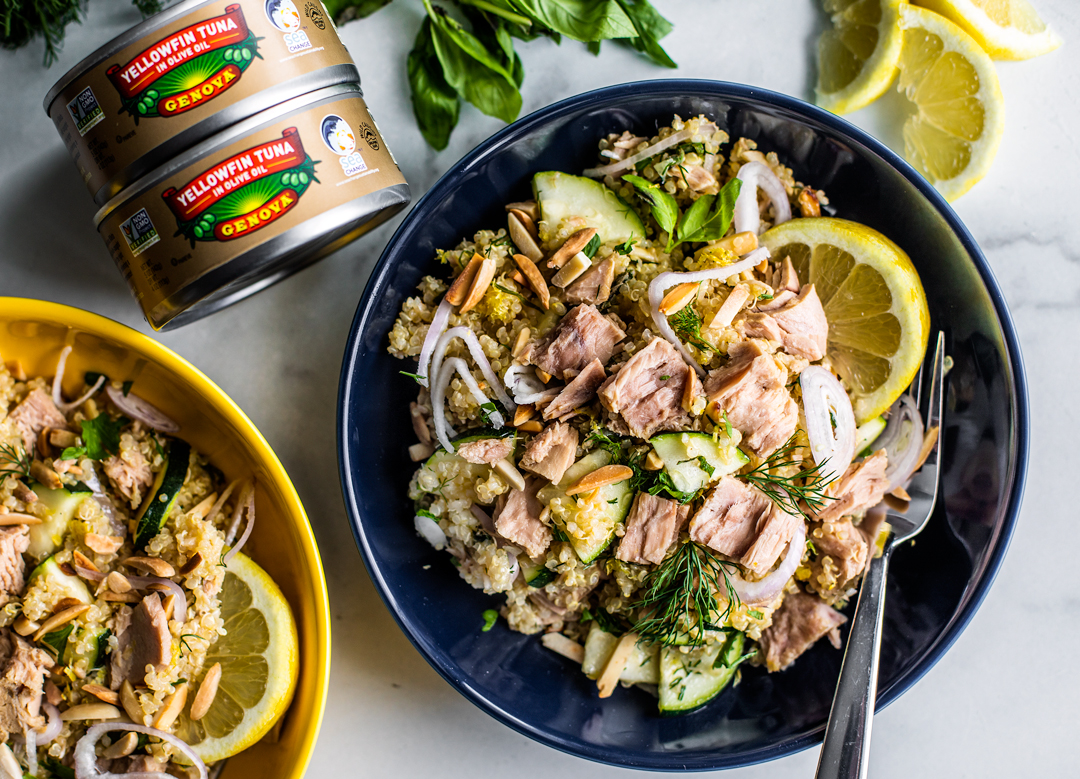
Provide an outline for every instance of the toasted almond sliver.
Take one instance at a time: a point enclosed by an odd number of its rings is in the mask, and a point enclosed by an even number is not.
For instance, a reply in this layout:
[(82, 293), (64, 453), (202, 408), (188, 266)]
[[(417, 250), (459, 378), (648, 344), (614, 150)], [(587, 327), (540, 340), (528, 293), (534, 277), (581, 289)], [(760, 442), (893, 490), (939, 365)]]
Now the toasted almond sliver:
[(534, 220), (530, 215), (519, 209), (514, 209), (509, 212), (517, 217), (521, 222), (523, 226), (533, 238), (538, 238), (538, 230)]
[(757, 235), (751, 231), (744, 231), (718, 240), (715, 245), (728, 250), (740, 256), (744, 255), (758, 248), (758, 242)]
[(592, 261), (583, 253), (580, 252), (575, 255), (554, 274), (551, 280), (552, 285), (563, 289), (592, 267)]
[(44, 621), (35, 634), (33, 640), (38, 641), (45, 635), (70, 622), (78, 617), (89, 609), (90, 605), (84, 603), (61, 610)]
[(550, 518), (551, 510), (549, 506), (545, 506), (541, 511), (539, 518), (540, 522), (544, 524), (549, 524)]
[(37, 454), (42, 457), (47, 457), (52, 456), (52, 448), (49, 439), (51, 428), (46, 427), (39, 432), (36, 445)]
[(547, 311), (550, 303), (550, 292), (546, 281), (537, 266), (527, 257), (521, 254), (514, 254), (513, 258), (528, 284), (540, 300), (542, 307)]
[(434, 446), (430, 443), (417, 443), (408, 447), (409, 456), (413, 462), (419, 462), (425, 460), (434, 453)]
[(512, 356), (516, 359), (522, 354), (531, 336), (531, 328), (525, 325), (519, 332), (512, 350)]
[(519, 201), (506, 204), (505, 209), (508, 212), (519, 211), (524, 213), (530, 217), (535, 223), (540, 220), (541, 214), (538, 202), (535, 200)]
[(584, 659), (584, 647), (580, 644), (568, 638), (564, 635), (560, 633), (547, 633), (541, 637), (541, 643), (547, 648), (577, 663), (582, 663)]
[(511, 212), (508, 216), (508, 231), (512, 241), (519, 251), (535, 263), (542, 261), (543, 253), (535, 239), (516, 214)]
[(634, 646), (638, 639), (638, 635), (632, 632), (622, 635), (597, 682), (599, 697), (604, 698), (609, 697), (617, 685), (618, 680), (624, 670), (632, 652)]
[(73, 554), (73, 562), (79, 566), (94, 572), (100, 572), (97, 566), (88, 558), (80, 552), (76, 550)]
[(550, 382), (552, 378), (552, 375), (541, 369), (537, 367), (534, 371), (537, 376), (540, 380), (546, 384)]
[(100, 685), (94, 684), (83, 685), (82, 691), (93, 696), (106, 703), (113, 705), (119, 705), (120, 701), (119, 694), (116, 692)]
[(216, 492), (206, 497), (188, 512), (188, 515), (194, 517), (201, 519), (205, 519), (209, 512), (216, 503), (218, 496)]
[(119, 692), (120, 703), (125, 712), (133, 722), (139, 723), (143, 722), (143, 712), (130, 681), (125, 679), (122, 683)]
[(660, 314), (666, 316), (673, 315), (684, 308), (692, 302), (698, 291), (700, 284), (696, 282), (687, 282), (677, 285), (664, 295), (658, 309)]
[(720, 307), (705, 326), (705, 330), (718, 330), (730, 326), (735, 316), (750, 298), (751, 294), (747, 285), (739, 282), (731, 291)]
[(108, 574), (105, 581), (110, 591), (120, 594), (130, 592), (133, 588), (129, 580), (121, 573), (117, 571), (113, 571)]
[(57, 601), (52, 610), (53, 613), (57, 613), (75, 606), (80, 606), (83, 602), (77, 598), (71, 597), (64, 597)]
[(645, 469), (651, 471), (658, 471), (664, 467), (663, 461), (656, 452), (655, 450), (650, 450), (645, 461)]
[(51, 429), (49, 436), (49, 441), (52, 445), (61, 449), (73, 446), (77, 444), (77, 437), (75, 433), (69, 430)]
[(908, 492), (902, 486), (898, 486), (889, 494), (900, 500), (906, 502), (910, 502), (911, 498)]
[(65, 721), (109, 720), (122, 718), (122, 713), (118, 707), (102, 702), (81, 704), (68, 708), (60, 713), (60, 720)]
[[(5, 362), (5, 366), (10, 375), (17, 381), (23, 382), (27, 380), (27, 375), (20, 361), (18, 360)], [(508, 208), (516, 206), (520, 206), (523, 204), (509, 204)]]
[(187, 698), (188, 684), (185, 682), (177, 686), (174, 692), (166, 698), (162, 707), (156, 714), (151, 726), (160, 730), (167, 730), (175, 721), (184, 708)]
[(516, 427), (520, 432), (537, 433), (543, 431), (543, 426), (541, 422), (537, 420), (531, 420), (520, 425)]
[(103, 750), (102, 756), (109, 759), (117, 759), (131, 755), (134, 751), (138, 744), (138, 734), (134, 732), (128, 732), (119, 738), (108, 747)]
[(517, 406), (517, 407), (513, 421), (513, 427), (519, 427), (530, 420), (535, 415), (536, 411), (535, 407), (531, 404), (522, 404)]
[(572, 258), (582, 251), (597, 233), (596, 227), (585, 227), (573, 233), (551, 257), (546, 264), (548, 268), (561, 268)]
[(484, 259), (480, 254), (475, 253), (462, 271), (453, 282), (445, 295), (445, 299), (453, 305), (460, 305), (465, 298), (469, 290), (473, 280)]
[(40, 623), (30, 620), (21, 614), (14, 622), (13, 627), (17, 634), (24, 637), (33, 633), (40, 628)]
[(681, 404), (684, 411), (690, 413), (695, 399), (700, 392), (700, 382), (696, 370), (691, 366), (686, 366), (686, 378)]
[(425, 414), (416, 401), (410, 402), (410, 417), (413, 429), (420, 443), (427, 444), (431, 444), (432, 441), (430, 429), (428, 427)]
[(222, 669), (220, 663), (215, 663), (208, 671), (201, 683), (190, 710), (190, 719), (197, 721), (207, 713), (215, 697), (222, 674)]
[(798, 203), (802, 217), (819, 217), (821, 212), (819, 202), (814, 191), (808, 188), (804, 188), (800, 193), (798, 197)]
[(179, 570), (179, 574), (183, 575), (187, 575), (191, 573), (202, 563), (203, 559), (201, 553), (197, 552), (183, 564)]
[(525, 480), (523, 476), (514, 464), (506, 457), (495, 462), (492, 466), (494, 470), (506, 479), (506, 480), (514, 489), (521, 490), (525, 490)]
[(173, 566), (167, 562), (159, 558), (139, 556), (133, 556), (121, 561), (126, 566), (136, 568), (155, 576), (166, 578), (171, 577), (175, 575), (175, 570)]
[(626, 480), (633, 476), (633, 470), (626, 465), (605, 465), (587, 474), (573, 484), (566, 490), (566, 494), (571, 496), (579, 493), (590, 492), (600, 487)]
[(43, 520), (39, 517), (31, 515), (14, 512), (4, 514), (0, 514), (0, 526), (25, 525), (34, 525), (41, 524)]
[(52, 469), (39, 460), (34, 460), (31, 465), (30, 472), (31, 477), (49, 489), (60, 489), (63, 485), (59, 475)]
[(489, 288), (495, 275), (496, 267), (496, 259), (488, 257), (483, 259), (472, 281), (467, 294), (460, 307), (459, 313), (465, 313), (477, 305)]
[(515, 271), (510, 277), (516, 284), (523, 287), (528, 286), (527, 281), (524, 275), (519, 271)]
[(938, 426), (935, 426), (926, 431), (923, 442), (914, 471), (918, 471), (924, 464), (936, 445), (940, 430)]
[(21, 481), (17, 481), (13, 493), (17, 499), (29, 505), (37, 502), (38, 498), (37, 494), (25, 484)]
[(94, 552), (100, 554), (114, 554), (122, 545), (123, 539), (119, 537), (101, 535), (94, 533), (87, 533), (84, 538), (84, 543)]
[(110, 590), (106, 590), (98, 594), (99, 599), (109, 602), (130, 603), (138, 603), (141, 599), (138, 593), (134, 591), (123, 593), (115, 593)]

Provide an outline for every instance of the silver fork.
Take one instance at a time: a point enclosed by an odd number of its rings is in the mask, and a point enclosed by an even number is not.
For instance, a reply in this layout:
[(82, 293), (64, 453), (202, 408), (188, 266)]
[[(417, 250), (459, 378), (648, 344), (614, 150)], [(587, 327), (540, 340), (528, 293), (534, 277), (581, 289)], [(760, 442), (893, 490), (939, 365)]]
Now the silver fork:
[(938, 441), (924, 465), (911, 481), (907, 489), (911, 499), (905, 511), (887, 510), (887, 519), (893, 529), (880, 557), (872, 561), (862, 582), (816, 773), (817, 779), (862, 779), (867, 776), (873, 715), (876, 699), (885, 589), (888, 566), (893, 550), (922, 531), (931, 516), (937, 498), (941, 439), (941, 419), (943, 406), (944, 334), (939, 331), (931, 367), (929, 388), (923, 387), (926, 370), (921, 370), (912, 387), (912, 398), (919, 407), (927, 430), (938, 426)]

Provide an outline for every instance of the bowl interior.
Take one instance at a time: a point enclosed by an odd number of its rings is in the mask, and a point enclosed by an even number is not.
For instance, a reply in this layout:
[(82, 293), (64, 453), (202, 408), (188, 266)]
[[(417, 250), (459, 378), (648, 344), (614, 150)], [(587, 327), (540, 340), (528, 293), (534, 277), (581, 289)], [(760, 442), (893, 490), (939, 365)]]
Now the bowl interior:
[(300, 674), (296, 693), (276, 744), (265, 740), (226, 762), (223, 778), (298, 779), (304, 774), (317, 733), (325, 702), (329, 661), (328, 607), (322, 567), (304, 509), (284, 469), (260, 433), (237, 406), (203, 374), (174, 353), (136, 331), (102, 317), (59, 304), (0, 297), (0, 358), (6, 361), (18, 360), (28, 375), (54, 376), (59, 352), (66, 344), (73, 347), (65, 372), (64, 389), (69, 398), (81, 387), (81, 378), (86, 371), (96, 371), (117, 379), (134, 380), (134, 390), (180, 424), (182, 436), (224, 473), (227, 479), (257, 477), (257, 523), (244, 550), (274, 578), (292, 607), (300, 639)]
[(434, 249), (451, 247), (478, 229), (505, 225), (503, 203), (530, 197), (531, 174), (548, 169), (577, 172), (593, 163), (598, 138), (625, 129), (649, 136), (676, 114), (686, 118), (703, 112), (736, 139), (746, 135), (794, 169), (796, 178), (826, 191), (835, 215), (869, 224), (897, 242), (910, 254), (926, 286), (934, 329), (943, 329), (955, 364), (948, 386), (942, 494), (935, 516), (916, 544), (897, 551), (890, 571), (878, 704), (888, 704), (918, 679), (951, 644), (979, 604), (1004, 553), (1020, 499), (1026, 450), (1026, 404), (1019, 353), (1003, 302), (977, 246), (942, 199), (903, 161), (846, 122), (792, 98), (720, 82), (670, 81), (621, 85), (567, 100), (524, 119), (490, 139), (448, 172), (413, 210), (387, 248), (359, 306), (343, 367), (338, 441), (346, 500), (359, 546), (384, 598), (410, 639), (441, 674), (477, 704), (512, 727), (554, 747), (602, 762), (648, 768), (687, 770), (736, 766), (777, 757), (820, 741), (843, 655), (823, 641), (785, 673), (771, 674), (744, 666), (742, 683), (694, 714), (661, 719), (652, 698), (637, 689), (621, 690), (605, 701), (573, 664), (543, 648), (535, 638), (512, 633), (502, 623), (488, 634), (480, 632), (481, 612), (499, 603), (461, 581), (446, 555), (437, 553), (414, 533), (406, 487), (413, 469), (405, 448), (413, 441), (407, 409), (416, 387), (399, 372), (415, 365), (389, 357), (386, 336), (402, 303), (425, 273), (438, 273)]

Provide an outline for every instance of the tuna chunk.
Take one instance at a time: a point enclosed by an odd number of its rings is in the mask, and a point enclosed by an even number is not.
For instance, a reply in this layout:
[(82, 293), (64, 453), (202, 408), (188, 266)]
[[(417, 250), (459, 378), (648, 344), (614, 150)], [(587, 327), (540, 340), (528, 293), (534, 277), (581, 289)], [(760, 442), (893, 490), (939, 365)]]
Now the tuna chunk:
[(117, 490), (135, 507), (141, 503), (144, 492), (150, 488), (154, 480), (154, 475), (147, 460), (138, 448), (133, 447), (126, 450), (121, 454), (111, 455), (103, 464), (103, 470)]
[(514, 443), (513, 438), (490, 438), (464, 443), (457, 447), (456, 453), (468, 462), (476, 464), (490, 464), (505, 458), (511, 453)]
[(110, 653), (110, 667), (109, 682), (111, 689), (118, 690), (123, 682), (131, 675), (132, 659), (131, 652), (126, 650), (130, 645), (132, 637), (130, 627), (132, 620), (133, 610), (129, 605), (119, 604), (107, 624), (113, 635), (117, 637), (118, 644), (116, 649)]
[(858, 516), (881, 501), (888, 486), (888, 481), (885, 476), (887, 461), (886, 451), (882, 449), (858, 463), (852, 463), (841, 478), (828, 486), (825, 494), (836, 499), (827, 502), (823, 510), (816, 515), (819, 520), (833, 520), (843, 516)]
[(550, 545), (553, 537), (551, 529), (539, 519), (544, 507), (537, 497), (537, 493), (543, 483), (541, 479), (529, 478), (525, 490), (512, 489), (494, 518), (495, 528), (499, 534), (514, 544), (523, 548), (531, 558), (538, 559)]
[(46, 673), (54, 664), (51, 657), (44, 651), (25, 641), (13, 632), (5, 628), (0, 630), (0, 740), (7, 742), (11, 734), (21, 734), (29, 727), (37, 729), (45, 725), (45, 719), (40, 713), (40, 706)]
[(772, 623), (762, 634), (760, 641), (765, 656), (766, 666), (770, 672), (780, 671), (788, 667), (820, 638), (831, 633), (835, 646), (839, 644), (838, 628), (848, 620), (844, 615), (813, 597), (800, 591), (786, 596), (780, 608), (773, 614)]
[(682, 399), (687, 379), (687, 365), (672, 345), (662, 338), (656, 338), (632, 357), (599, 390), (600, 402), (611, 412), (621, 415), (632, 435), (642, 438), (648, 438), (658, 431), (679, 429), (689, 424), (690, 418), (682, 406)]
[(27, 526), (19, 525), (4, 528), (0, 528), (0, 606), (8, 602), (10, 596), (20, 594), (24, 586), (25, 563), (22, 554), (27, 550), (29, 543), (29, 534)]
[(772, 317), (782, 332), (783, 349), (788, 353), (814, 362), (821, 359), (826, 353), (829, 325), (814, 285), (810, 284), (802, 289), (797, 298), (781, 307), (770, 311), (768, 315)]
[(866, 536), (855, 527), (849, 517), (813, 525), (809, 536), (819, 554), (810, 566), (812, 574), (808, 582), (825, 600), (832, 601), (839, 599), (860, 578), (866, 567), (869, 554), (869, 544)]
[(688, 516), (689, 508), (671, 500), (654, 496), (642, 491), (636, 497), (627, 522), (625, 533), (615, 554), (618, 559), (639, 564), (660, 564), (673, 542), (677, 539), (682, 519)]
[[(118, 636), (118, 648), (114, 651), (113, 666), (114, 674), (119, 673), (124, 678), (112, 680), (116, 687), (125, 678), (134, 685), (144, 684), (147, 665), (159, 672), (165, 671), (171, 659), (171, 637), (159, 594), (151, 593), (144, 597), (131, 613), (130, 624)], [(122, 627), (118, 618), (117, 628)]]
[(615, 267), (614, 257), (609, 257), (602, 262), (594, 266), (579, 278), (566, 288), (566, 298), (568, 302), (575, 304), (583, 303), (598, 305), (604, 302), (609, 298), (614, 277)]
[(606, 364), (613, 354), (615, 345), (625, 337), (625, 332), (606, 318), (593, 305), (583, 304), (570, 310), (548, 337), (531, 348), (529, 358), (532, 363), (551, 375), (563, 378), (566, 370), (580, 371), (597, 358), (602, 364)]
[(692, 539), (736, 560), (745, 567), (757, 573), (765, 573), (772, 568), (792, 537), (801, 518), (792, 516), (781, 510), (763, 493), (733, 477), (724, 476), (708, 494), (704, 503), (690, 522), (690, 535)]
[(530, 442), (519, 464), (523, 468), (546, 478), (554, 484), (559, 484), (566, 470), (575, 460), (578, 441), (578, 431), (562, 421), (548, 426)]
[(775, 342), (781, 342), (784, 334), (776, 321), (769, 314), (758, 311), (747, 311), (741, 315), (735, 325), (739, 333), (747, 338), (755, 338), (764, 339)]
[(710, 414), (715, 418), (721, 418), (721, 412), (725, 413), (729, 422), (743, 434), (746, 445), (762, 458), (776, 449), (794, 433), (798, 420), (798, 407), (785, 387), (786, 371), (756, 342), (750, 341), (738, 345), (731, 350), (732, 361), (724, 367), (711, 373), (704, 386), (709, 402)]
[(773, 286), (778, 290), (786, 290), (796, 294), (800, 293), (800, 282), (796, 271), (790, 257), (785, 257), (780, 267), (776, 273)]
[(543, 412), (543, 419), (548, 420), (563, 417), (576, 409), (592, 400), (597, 390), (603, 383), (606, 377), (606, 373), (599, 359), (593, 361), (573, 379), (553, 401), (546, 406)]
[(8, 417), (21, 434), (27, 452), (34, 453), (38, 436), (46, 427), (63, 429), (67, 427), (66, 418), (53, 402), (51, 396), (38, 387), (30, 392), (11, 412)]

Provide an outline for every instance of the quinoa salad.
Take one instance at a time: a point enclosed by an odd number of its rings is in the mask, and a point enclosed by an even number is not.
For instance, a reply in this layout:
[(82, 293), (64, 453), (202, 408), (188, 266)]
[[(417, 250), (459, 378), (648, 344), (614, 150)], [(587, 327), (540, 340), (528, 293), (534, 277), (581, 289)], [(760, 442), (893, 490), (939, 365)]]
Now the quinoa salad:
[(255, 516), (255, 481), (226, 483), (222, 473), (183, 439), (179, 425), (138, 395), (138, 384), (87, 372), (81, 396), (66, 400), (60, 387), (71, 346), (61, 352), (54, 379), (26, 375), (18, 361), (0, 363), (0, 743), (0, 775), (88, 779), (112, 775), (208, 777), (203, 757), (212, 739), (227, 733), (237, 711), (249, 706), (234, 670), (254, 637), (239, 630), (244, 572), (258, 567), (239, 551), (250, 536)]
[(583, 172), (540, 172), (533, 179), (533, 199), (506, 204), (507, 228), (482, 230), (453, 249), (437, 251), (438, 269), (405, 301), (389, 335), (390, 354), (419, 361), (408, 373), (421, 386), (410, 416), (418, 440), (408, 451), (418, 466), (408, 487), (418, 534), (448, 555), (467, 583), (500, 598), (500, 608), (484, 613), (484, 631), (502, 617), (511, 630), (534, 635), (596, 682), (600, 698), (621, 686), (640, 685), (657, 696), (661, 712), (675, 714), (701, 707), (738, 679), (744, 662), (781, 672), (823, 637), (839, 648), (843, 609), (888, 536), (883, 500), (904, 501), (904, 486), (933, 449), (937, 430), (924, 430), (908, 396), (886, 399), (887, 412), (856, 423), (857, 392), (833, 363), (825, 308), (838, 288), (826, 278), (814, 283), (808, 255), (766, 248), (767, 231), (791, 220), (822, 220), (829, 199), (747, 138), (732, 139), (707, 117), (675, 120), (652, 137), (613, 133), (600, 140), (597, 166)]

